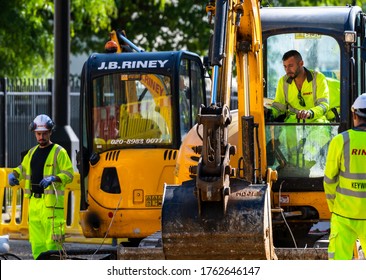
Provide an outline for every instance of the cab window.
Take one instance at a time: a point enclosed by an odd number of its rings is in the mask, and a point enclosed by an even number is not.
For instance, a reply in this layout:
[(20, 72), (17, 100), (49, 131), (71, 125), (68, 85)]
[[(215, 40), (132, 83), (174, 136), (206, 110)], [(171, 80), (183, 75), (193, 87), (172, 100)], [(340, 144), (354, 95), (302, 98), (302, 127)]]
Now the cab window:
[(166, 76), (150, 74), (122, 74), (118, 73), (99, 77), (93, 80), (93, 124), (94, 148), (95, 152), (100, 152), (111, 148), (153, 145), (167, 145), (172, 143), (172, 127), (171, 93), (170, 78)]

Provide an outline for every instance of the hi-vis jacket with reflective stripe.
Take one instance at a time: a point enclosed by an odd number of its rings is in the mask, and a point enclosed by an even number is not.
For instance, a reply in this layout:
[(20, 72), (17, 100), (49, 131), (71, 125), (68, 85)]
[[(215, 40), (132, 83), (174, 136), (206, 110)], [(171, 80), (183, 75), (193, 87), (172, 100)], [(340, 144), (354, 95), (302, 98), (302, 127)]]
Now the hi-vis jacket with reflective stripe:
[(326, 78), (322, 73), (308, 70), (304, 67), (307, 77), (302, 86), (300, 93), (305, 102), (305, 106), (301, 106), (298, 95), (299, 91), (294, 81), (286, 75), (280, 78), (276, 91), (276, 95), (272, 105), (272, 114), (275, 119), (280, 115), (287, 113), (289, 113), (285, 121), (288, 122), (297, 122), (296, 113), (300, 110), (312, 110), (314, 114), (313, 119), (307, 119), (306, 122), (327, 122), (325, 115), (329, 108), (329, 91)]
[(341, 216), (354, 219), (366, 219), (366, 131), (354, 129), (350, 129), (334, 137), (330, 144), (327, 157), (324, 179), (324, 187), (327, 201), (330, 211)]
[[(72, 182), (74, 172), (73, 168), (72, 163), (65, 149), (59, 145), (54, 144), (47, 158), (44, 166), (43, 175), (44, 177), (48, 177), (53, 175), (57, 176), (61, 179), (61, 183), (59, 182), (54, 183), (56, 189), (56, 193), (52, 185), (52, 184), (44, 190), (44, 194), (45, 202), (47, 207), (64, 208), (64, 193), (65, 185)], [(20, 175), (19, 180), (25, 179), (25, 197), (31, 197), (31, 167), (30, 165), (32, 157), (35, 151), (39, 145), (38, 145), (31, 148), (25, 156), (22, 162), (19, 166), (13, 169)]]

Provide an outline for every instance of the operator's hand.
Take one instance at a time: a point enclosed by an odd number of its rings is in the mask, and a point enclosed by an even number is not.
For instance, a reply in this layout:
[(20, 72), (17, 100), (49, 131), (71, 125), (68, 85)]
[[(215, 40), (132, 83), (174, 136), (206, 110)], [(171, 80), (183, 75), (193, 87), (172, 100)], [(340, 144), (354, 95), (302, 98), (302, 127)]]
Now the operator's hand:
[(273, 117), (272, 110), (271, 109), (266, 107), (265, 105), (264, 107), (264, 113), (265, 121), (269, 121), (269, 122), (273, 121), (274, 118)]
[(297, 113), (297, 118), (300, 119), (305, 119), (312, 118), (313, 114), (311, 110), (299, 110)]
[(56, 181), (56, 177), (54, 176), (50, 176), (48, 177), (47, 177), (41, 180), (40, 185), (42, 187), (45, 189), (46, 188), (50, 185), (51, 185), (51, 183)]
[(8, 181), (10, 186), (12, 186), (19, 185), (19, 181), (14, 174), (15, 173), (10, 173), (8, 176)]

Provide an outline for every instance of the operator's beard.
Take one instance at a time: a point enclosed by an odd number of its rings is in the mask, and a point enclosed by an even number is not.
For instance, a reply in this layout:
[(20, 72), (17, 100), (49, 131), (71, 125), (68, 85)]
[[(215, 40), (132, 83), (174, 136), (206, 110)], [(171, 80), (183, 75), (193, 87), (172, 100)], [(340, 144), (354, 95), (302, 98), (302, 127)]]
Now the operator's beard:
[(297, 78), (300, 72), (300, 68), (297, 68), (293, 76), (293, 79)]

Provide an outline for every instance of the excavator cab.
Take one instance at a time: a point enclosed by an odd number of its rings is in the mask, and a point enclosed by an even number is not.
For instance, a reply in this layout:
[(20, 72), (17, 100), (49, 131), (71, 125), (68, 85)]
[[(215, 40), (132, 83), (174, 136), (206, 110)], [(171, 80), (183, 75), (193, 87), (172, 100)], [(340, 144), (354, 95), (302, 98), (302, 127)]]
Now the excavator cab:
[(344, 6), (346, 7), (300, 7), (273, 8), (265, 7), (261, 8), (261, 20), (263, 32), (264, 56), (265, 102), (264, 106), (268, 106), (274, 99), (278, 80), (285, 74), (282, 62), (282, 55), (292, 49), (299, 51), (304, 61), (304, 66), (308, 69), (323, 73), (326, 77), (329, 90), (329, 109), (323, 122), (303, 123), (287, 123), (282, 120), (267, 120), (265, 124), (268, 166), (278, 172), (278, 179), (272, 187), (273, 195), (273, 207), (283, 209), (283, 213), (273, 213), (274, 242), (276, 247), (296, 247), (313, 246), (316, 239), (328, 234), (330, 215), (324, 193), (323, 182), (324, 171), (329, 142), (335, 135), (352, 127), (352, 122), (350, 108), (353, 101), (360, 93), (365, 92), (366, 85), (365, 78), (365, 63), (362, 59), (362, 42), (365, 35), (365, 16), (360, 7)]
[[(323, 188), (324, 167), (329, 141), (338, 133), (350, 127), (352, 123), (350, 105), (359, 94), (365, 91), (365, 63), (362, 59), (361, 44), (365, 35), (365, 16), (359, 7), (259, 8), (259, 1), (217, 1), (211, 1), (206, 10), (210, 18), (215, 18), (210, 61), (213, 70), (210, 106), (201, 108), (197, 126), (192, 129), (183, 143), (178, 155), (176, 184), (165, 186), (162, 216), (162, 245), (165, 258), (174, 259), (327, 259), (326, 250), (318, 250), (314, 242), (322, 236), (310, 234), (313, 227), (323, 222), (329, 222), (330, 217)], [(273, 100), (278, 80), (284, 73), (282, 66), (282, 54), (291, 49), (296, 49), (306, 57), (305, 66), (324, 73), (328, 78), (328, 86), (331, 90), (330, 103), (331, 107), (323, 123), (287, 123), (279, 119), (269, 121), (264, 119), (266, 106)], [(233, 111), (228, 105), (231, 101), (232, 78), (236, 78), (238, 109)], [(189, 159), (196, 159), (195, 166)]]
[(175, 166), (178, 150), (185, 135), (197, 120), (198, 109), (202, 104), (206, 104), (206, 97), (203, 65), (199, 56), (187, 51), (155, 52), (111, 52), (92, 54), (84, 64), (82, 75), (81, 104), (80, 110), (81, 132), (79, 160), (79, 169), (81, 176), (82, 197), (80, 218), (83, 232), (86, 237), (95, 237), (128, 238), (132, 244), (161, 229), (161, 209), (164, 183), (173, 183)]

